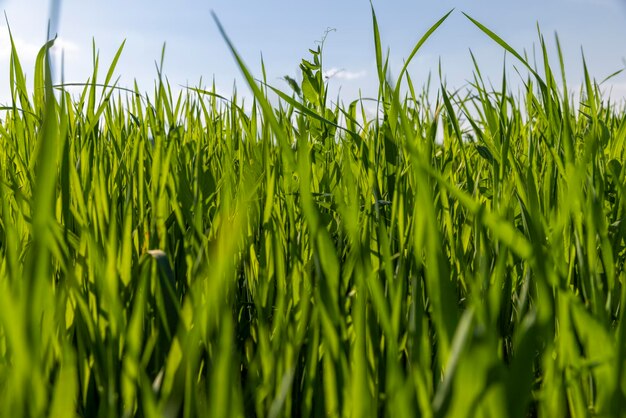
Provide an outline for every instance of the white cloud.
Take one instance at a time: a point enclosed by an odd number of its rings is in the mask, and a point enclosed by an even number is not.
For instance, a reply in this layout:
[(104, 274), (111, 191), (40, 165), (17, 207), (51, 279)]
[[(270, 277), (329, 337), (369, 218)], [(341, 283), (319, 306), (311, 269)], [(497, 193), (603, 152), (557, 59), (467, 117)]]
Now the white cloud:
[(58, 37), (55, 41), (54, 45), (52, 49), (53, 53), (60, 53), (62, 50), (66, 54), (71, 54), (79, 52), (80, 50), (79, 46), (75, 43), (62, 37)]
[[(23, 70), (27, 80), (28, 87), (32, 88), (32, 76), (36, 58), (44, 43), (45, 39), (42, 37), (33, 36), (24, 37), (13, 32), (13, 41)], [(10, 90), (8, 86), (10, 64), (11, 48), (11, 40), (6, 26), (0, 26), (0, 104), (5, 104), (10, 102)], [(63, 52), (66, 58), (71, 57), (75, 60), (80, 54), (81, 48), (74, 42), (62, 37), (58, 37), (51, 51), (54, 65), (55, 68), (60, 68), (61, 53)]]
[[(19, 37), (14, 36), (13, 40), (20, 61), (26, 61), (33, 62), (35, 59), (42, 45), (37, 44)], [(8, 31), (0, 31), (0, 59), (4, 60), (9, 58), (11, 53), (11, 45)]]
[(366, 71), (363, 70), (359, 71), (349, 71), (342, 69), (332, 68), (324, 72), (324, 78), (334, 78), (342, 80), (350, 81), (360, 79), (366, 76)]
[[(35, 62), (36, 57), (44, 43), (39, 43), (32, 40), (25, 39), (18, 36), (13, 36), (13, 40), (19, 58), (23, 65), (30, 65)], [(57, 38), (51, 51), (54, 55), (60, 55), (63, 50), (65, 55), (78, 53), (80, 49), (77, 44), (61, 37)], [(0, 62), (7, 62), (10, 57), (11, 51), (11, 45), (8, 31), (4, 31), (0, 30)]]

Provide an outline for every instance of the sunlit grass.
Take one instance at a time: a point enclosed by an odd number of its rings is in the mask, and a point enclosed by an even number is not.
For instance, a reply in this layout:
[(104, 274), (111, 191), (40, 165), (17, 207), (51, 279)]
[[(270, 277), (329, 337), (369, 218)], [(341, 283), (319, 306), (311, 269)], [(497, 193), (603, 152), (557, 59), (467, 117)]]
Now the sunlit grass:
[(236, 94), (227, 100), (212, 89), (194, 88), (175, 96), (160, 74), (152, 95), (117, 88), (113, 79), (121, 47), (110, 66), (95, 65), (93, 75), (76, 96), (64, 85), (52, 86), (45, 45), (37, 59), (33, 89), (29, 89), (15, 48), (11, 56), (11, 104), (0, 117), (0, 416), (168, 417), (229, 416), (550, 417), (619, 416), (626, 407), (626, 336), (624, 327), (626, 232), (624, 221), (626, 113), (603, 99), (596, 82), (587, 72), (579, 103), (556, 87), (564, 82), (565, 68), (554, 75), (543, 38), (539, 39), (545, 64), (538, 69), (478, 21), (470, 20), (528, 70), (522, 98), (511, 95), (505, 75), (498, 92), (487, 87), (477, 62), (469, 92), (451, 92), (442, 84), (434, 96), (416, 88), (407, 67), (422, 45), (446, 20), (448, 13), (428, 30), (410, 53), (397, 79), (390, 80), (375, 16), (372, 12), (379, 87), (376, 101), (382, 117), (369, 117), (361, 100), (343, 105), (329, 104), (320, 46), (301, 62), (301, 81), (287, 93), (254, 78), (219, 25), (253, 95), (251, 110), (244, 110)]

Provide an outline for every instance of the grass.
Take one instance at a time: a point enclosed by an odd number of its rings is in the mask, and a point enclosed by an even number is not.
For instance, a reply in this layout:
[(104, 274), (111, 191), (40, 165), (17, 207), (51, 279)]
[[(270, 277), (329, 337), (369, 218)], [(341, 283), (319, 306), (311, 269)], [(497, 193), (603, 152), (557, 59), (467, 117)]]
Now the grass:
[(487, 87), (477, 63), (469, 91), (450, 91), (440, 84), (434, 97), (416, 88), (406, 66), (449, 14), (434, 24), (417, 44), (396, 80), (389, 80), (375, 15), (372, 11), (379, 85), (377, 104), (381, 117), (369, 117), (361, 100), (343, 105), (329, 105), (320, 46), (301, 64), (302, 82), (291, 81), (292, 92), (283, 92), (252, 76), (220, 25), (221, 32), (254, 95), (251, 110), (245, 112), (236, 91), (228, 100), (211, 89), (192, 89), (176, 96), (160, 75), (150, 96), (118, 88), (112, 78), (121, 47), (102, 81), (95, 52), (93, 74), (77, 96), (69, 94), (67, 85), (52, 86), (45, 45), (36, 61), (33, 91), (29, 90), (14, 46), (11, 57), (11, 104), (3, 109), (0, 133), (0, 416), (57, 417), (334, 416), (451, 417), (620, 417), (626, 408), (625, 329), (626, 275), (625, 171), (626, 111), (603, 98), (597, 82), (586, 72), (579, 102), (568, 95), (562, 58), (554, 74), (543, 38), (539, 34), (543, 66), (538, 69), (481, 23), (467, 17), (527, 69), (521, 95), (512, 95), (505, 71), (499, 91)]

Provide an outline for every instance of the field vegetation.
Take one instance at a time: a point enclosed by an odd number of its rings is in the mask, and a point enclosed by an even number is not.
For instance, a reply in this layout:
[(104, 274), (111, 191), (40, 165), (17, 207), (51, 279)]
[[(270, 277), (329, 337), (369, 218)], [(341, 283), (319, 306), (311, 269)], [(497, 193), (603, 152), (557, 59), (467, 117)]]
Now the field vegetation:
[[(626, 410), (626, 272), (625, 174), (626, 112), (602, 95), (599, 83), (587, 72), (579, 95), (570, 95), (562, 59), (549, 63), (549, 47), (539, 33), (539, 67), (469, 15), (476, 28), (502, 46), (518, 67), (522, 89), (513, 95), (506, 70), (497, 89), (484, 79), (478, 62), (467, 90), (451, 91), (442, 83), (429, 95), (429, 85), (411, 78), (407, 64), (450, 14), (435, 23), (410, 52), (402, 71), (391, 80), (375, 17), (371, 14), (379, 84), (376, 116), (366, 113), (364, 99), (340, 105), (329, 100), (320, 45), (300, 65), (301, 75), (282, 91), (253, 76), (222, 30), (254, 97), (245, 109), (236, 92), (226, 99), (211, 88), (194, 88), (175, 95), (160, 71), (152, 94), (117, 87), (115, 69), (122, 47), (109, 66), (101, 65), (95, 52), (93, 74), (77, 95), (51, 81), (47, 43), (37, 57), (32, 86), (27, 82), (14, 46), (11, 57), (11, 103), (1, 109), (0, 134), (0, 416), (5, 417), (461, 417), (620, 417)], [(561, 58), (558, 39), (553, 48)]]

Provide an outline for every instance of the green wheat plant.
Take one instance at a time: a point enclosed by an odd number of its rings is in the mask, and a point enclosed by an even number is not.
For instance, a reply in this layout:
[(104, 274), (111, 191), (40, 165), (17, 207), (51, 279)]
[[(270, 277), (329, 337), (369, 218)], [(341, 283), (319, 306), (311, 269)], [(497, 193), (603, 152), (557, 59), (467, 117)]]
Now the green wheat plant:
[[(420, 86), (407, 68), (427, 39), (444, 29), (449, 12), (425, 31), (395, 79), (390, 79), (375, 13), (371, 11), (378, 80), (378, 97), (337, 104), (329, 100), (320, 44), (301, 63), (299, 77), (287, 77), (289, 91), (269, 84), (265, 76), (254, 78), (216, 17), (217, 24), (252, 94), (246, 107), (236, 91), (226, 98), (211, 88), (195, 87), (176, 94), (159, 69), (153, 92), (118, 87), (114, 74), (123, 44), (109, 65), (102, 65), (94, 46), (92, 77), (80, 86), (52, 83), (46, 43), (37, 57), (31, 86), (12, 44), (9, 104), (2, 108), (0, 123), (0, 417), (511, 417), (621, 417), (626, 409), (626, 323), (624, 319), (626, 242), (625, 203), (626, 111), (606, 98), (584, 63), (585, 81), (576, 99), (569, 92), (558, 38), (556, 64), (549, 62), (549, 47), (540, 33), (540, 67), (470, 16), (467, 21), (508, 52), (522, 76), (521, 92), (514, 96), (506, 70), (497, 89), (484, 79), (477, 61), (467, 90), (450, 91), (445, 84)], [(374, 116), (365, 109), (372, 101), (378, 109)]]

